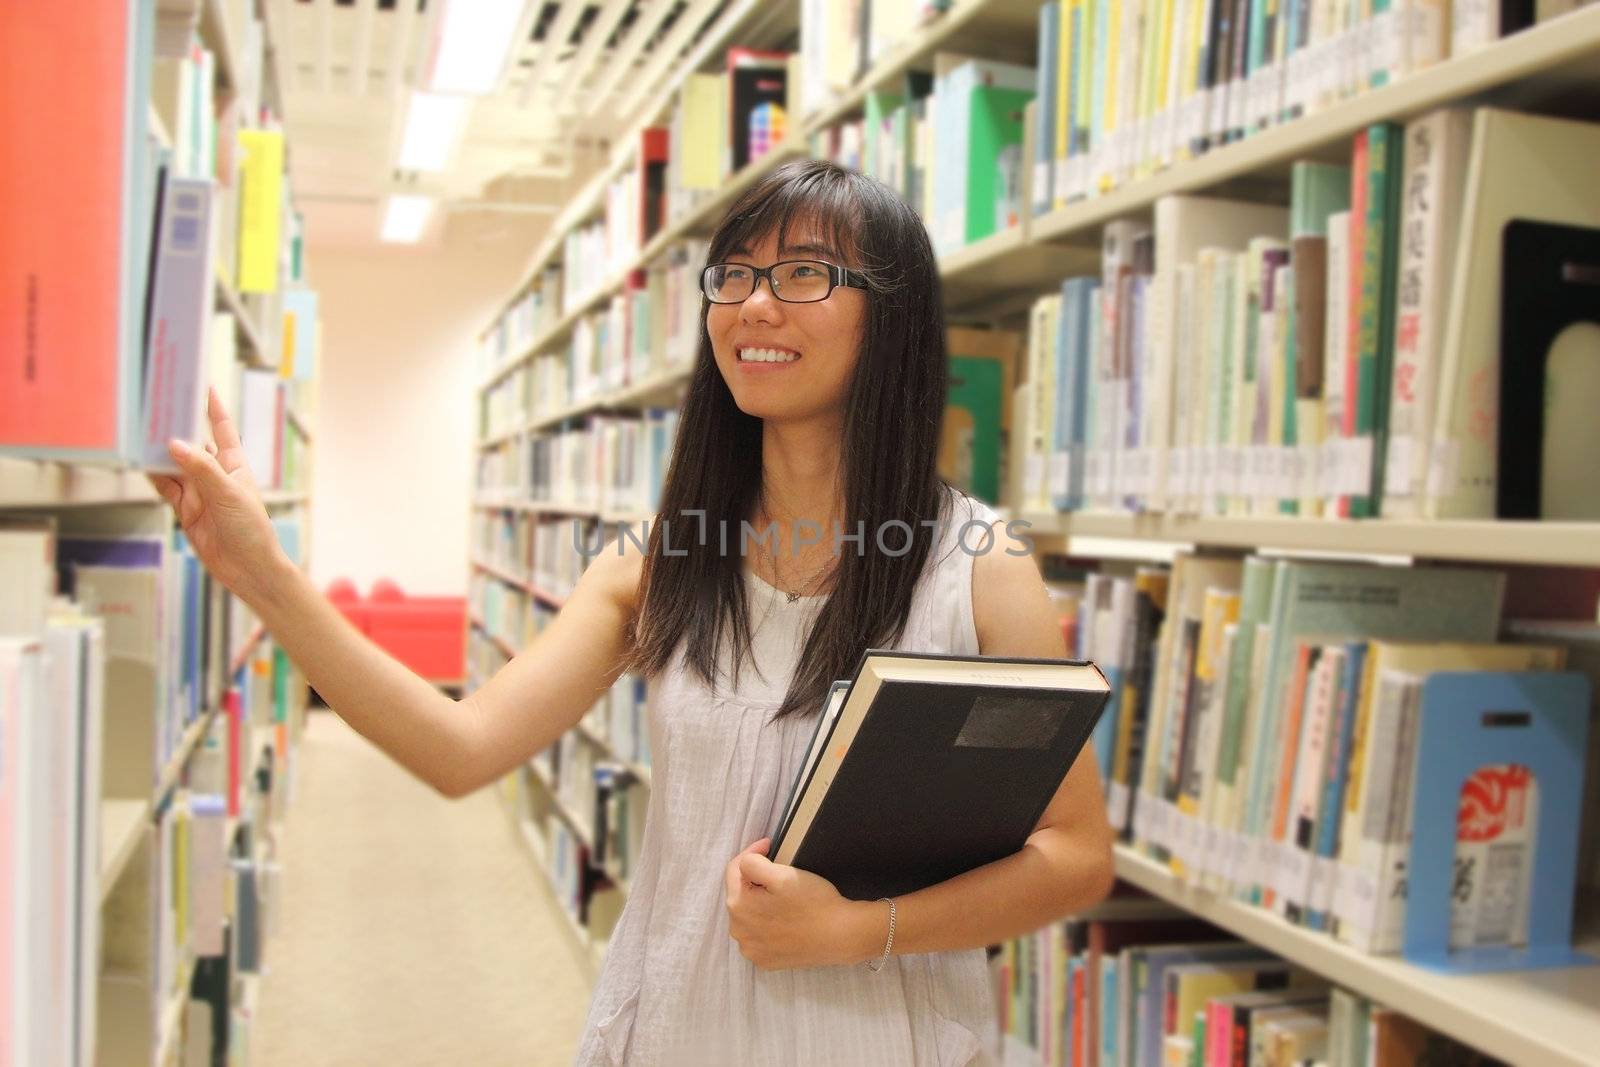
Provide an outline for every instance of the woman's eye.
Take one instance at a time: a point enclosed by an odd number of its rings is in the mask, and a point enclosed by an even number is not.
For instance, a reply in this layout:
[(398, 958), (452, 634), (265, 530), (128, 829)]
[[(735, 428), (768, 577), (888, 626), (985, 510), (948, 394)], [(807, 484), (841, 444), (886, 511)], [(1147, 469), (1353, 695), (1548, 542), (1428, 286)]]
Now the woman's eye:
[(821, 273), (817, 268), (806, 265), (802, 265), (795, 268), (794, 273), (794, 277), (806, 277), (819, 275)]
[(725, 279), (731, 281), (742, 281), (747, 279), (749, 275), (747, 270), (736, 268), (730, 268), (725, 271)]

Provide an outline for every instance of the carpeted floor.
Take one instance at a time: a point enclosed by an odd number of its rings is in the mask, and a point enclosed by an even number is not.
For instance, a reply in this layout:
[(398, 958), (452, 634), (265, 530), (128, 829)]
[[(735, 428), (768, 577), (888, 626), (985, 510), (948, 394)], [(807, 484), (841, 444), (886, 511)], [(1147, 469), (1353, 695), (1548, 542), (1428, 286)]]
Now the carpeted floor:
[(283, 879), (277, 931), (268, 942), (253, 1053), (255, 1067), (459, 1067), (538, 1067), (571, 1064), (590, 994), (570, 935), (549, 893), (515, 839), (500, 800), (492, 790), (450, 803), (420, 783), (329, 711), (313, 711), (301, 746), (297, 789), (279, 842)]

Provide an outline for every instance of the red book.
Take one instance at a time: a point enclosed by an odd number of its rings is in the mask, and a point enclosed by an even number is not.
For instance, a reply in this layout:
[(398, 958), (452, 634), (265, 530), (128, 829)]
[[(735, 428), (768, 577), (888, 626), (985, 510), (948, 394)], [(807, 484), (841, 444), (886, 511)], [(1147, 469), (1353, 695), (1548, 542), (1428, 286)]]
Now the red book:
[(126, 1), (97, 5), (92, 18), (76, 3), (0, 3), (0, 135), (7, 147), (7, 161), (0, 169), (0, 200), (6, 215), (0, 227), (0, 448), (59, 458), (115, 460), (130, 451), (138, 412), (139, 346), (143, 312), (142, 249), (147, 248), (150, 204), (138, 202), (145, 186), (148, 97), (144, 7)]
[(665, 219), (666, 185), (669, 151), (669, 132), (666, 128), (650, 127), (641, 131), (638, 157), (639, 179), (639, 231), (641, 244), (650, 241), (663, 226)]

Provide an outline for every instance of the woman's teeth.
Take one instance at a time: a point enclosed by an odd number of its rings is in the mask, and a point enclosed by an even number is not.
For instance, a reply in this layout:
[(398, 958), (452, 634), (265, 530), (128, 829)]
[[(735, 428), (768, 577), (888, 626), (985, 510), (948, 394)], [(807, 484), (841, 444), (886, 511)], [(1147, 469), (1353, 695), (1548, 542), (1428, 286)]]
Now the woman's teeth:
[(782, 363), (793, 362), (799, 358), (798, 353), (783, 350), (760, 348), (747, 348), (739, 350), (739, 357), (741, 361), (754, 362), (769, 362)]

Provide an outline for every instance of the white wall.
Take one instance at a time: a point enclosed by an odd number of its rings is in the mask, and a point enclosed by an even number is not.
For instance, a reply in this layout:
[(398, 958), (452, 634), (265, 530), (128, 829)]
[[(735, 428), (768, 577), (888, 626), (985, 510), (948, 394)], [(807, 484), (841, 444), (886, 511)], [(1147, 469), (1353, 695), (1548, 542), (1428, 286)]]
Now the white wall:
[(469, 515), (474, 463), (476, 337), (502, 305), (528, 261), (537, 238), (531, 220), (502, 218), (466, 234), (453, 227), (452, 240), (426, 250), (375, 244), (362, 248), (309, 244), (309, 281), (320, 292), (324, 331), (314, 418), (310, 557), (312, 580), (322, 589), (336, 577), (350, 577), (365, 594), (378, 577), (392, 577), (408, 594), (462, 595), (466, 594)]

